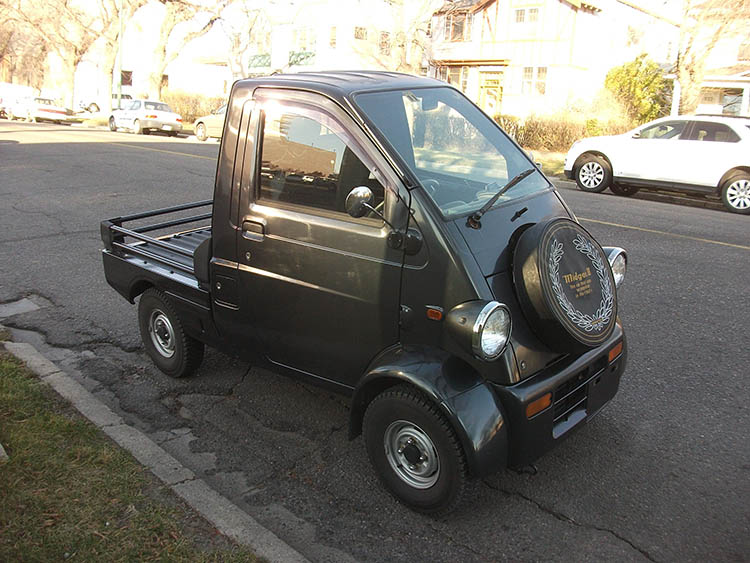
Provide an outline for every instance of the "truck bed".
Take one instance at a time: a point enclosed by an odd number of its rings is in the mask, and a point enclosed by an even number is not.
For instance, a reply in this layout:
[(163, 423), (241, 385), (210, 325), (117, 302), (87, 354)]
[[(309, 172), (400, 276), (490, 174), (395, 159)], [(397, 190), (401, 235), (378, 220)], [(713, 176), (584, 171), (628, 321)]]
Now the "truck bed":
[[(105, 274), (109, 283), (131, 302), (142, 291), (144, 286), (153, 286), (203, 306), (208, 306), (208, 262), (210, 258), (211, 212), (185, 216), (185, 211), (212, 205), (212, 201), (208, 200), (110, 219), (101, 223), (101, 235), (104, 245), (103, 255)], [(157, 217), (162, 220), (158, 222), (126, 228), (125, 223), (133, 223)], [(178, 226), (184, 227), (181, 231), (169, 233), (168, 230)]]

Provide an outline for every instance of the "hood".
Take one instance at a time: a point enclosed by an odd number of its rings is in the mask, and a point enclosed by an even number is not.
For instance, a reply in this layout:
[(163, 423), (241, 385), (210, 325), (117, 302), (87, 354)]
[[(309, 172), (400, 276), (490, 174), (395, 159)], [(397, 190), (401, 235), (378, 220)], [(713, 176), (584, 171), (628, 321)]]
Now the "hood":
[[(512, 251), (511, 239), (514, 235), (518, 236), (527, 227), (546, 219), (561, 217), (573, 219), (554, 189), (549, 189), (524, 198), (513, 200), (495, 207), (487, 212), (481, 219), (481, 228), (475, 229), (467, 226), (467, 217), (457, 218), (454, 222), (469, 247), (485, 277), (510, 270)], [(527, 209), (518, 218), (512, 218), (525, 208)]]

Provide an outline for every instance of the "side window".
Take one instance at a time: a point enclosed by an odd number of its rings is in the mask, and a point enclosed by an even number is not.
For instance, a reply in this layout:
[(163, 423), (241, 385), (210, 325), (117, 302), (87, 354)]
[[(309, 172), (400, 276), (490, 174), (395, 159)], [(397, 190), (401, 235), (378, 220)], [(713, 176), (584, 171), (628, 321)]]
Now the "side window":
[(737, 142), (741, 139), (729, 126), (720, 123), (704, 122), (695, 122), (689, 136), (689, 140), (721, 142)]
[(345, 206), (346, 197), (354, 187), (367, 186), (372, 190), (374, 197), (372, 205), (376, 207), (382, 203), (384, 196), (384, 187), (357, 155), (358, 150), (347, 140), (342, 127), (327, 116), (310, 111), (299, 112), (286, 108), (278, 112), (264, 112), (263, 135), (261, 148), (260, 192), (258, 198), (264, 202), (282, 202), (342, 213), (346, 213)]
[(658, 124), (652, 125), (641, 130), (639, 138), (644, 139), (677, 139), (686, 127), (687, 121), (675, 121), (673, 122), (662, 122)]
[(141, 102), (139, 101), (135, 101), (126, 109), (131, 110), (137, 110), (140, 108)]

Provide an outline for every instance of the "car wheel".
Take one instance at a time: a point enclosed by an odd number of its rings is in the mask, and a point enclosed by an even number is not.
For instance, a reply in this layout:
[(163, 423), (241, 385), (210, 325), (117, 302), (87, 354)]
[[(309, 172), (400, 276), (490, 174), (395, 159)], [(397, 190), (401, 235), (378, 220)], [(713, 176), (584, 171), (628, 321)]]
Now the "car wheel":
[(168, 131), (168, 136), (172, 137), (176, 137), (178, 133), (175, 131), (170, 131), (169, 133)]
[(133, 130), (134, 134), (141, 134), (143, 131), (141, 127), (140, 121), (136, 119), (133, 123)]
[(612, 182), (612, 172), (611, 167), (607, 161), (600, 156), (592, 154), (586, 154), (581, 157), (575, 171), (575, 177), (578, 187), (583, 191), (594, 193), (599, 193), (605, 190)]
[(750, 214), (750, 175), (744, 172), (740, 172), (727, 179), (722, 186), (721, 193), (722, 201), (729, 211), (741, 214)]
[(204, 123), (200, 123), (196, 125), (195, 132), (196, 138), (201, 141), (206, 141), (208, 137)]
[(141, 133), (144, 135), (150, 135), (152, 131), (148, 129), (141, 129)]
[(187, 335), (184, 331), (180, 320), (166, 295), (156, 289), (152, 288), (144, 292), (140, 299), (138, 312), (140, 333), (145, 349), (156, 365), (161, 371), (172, 377), (178, 378), (190, 375), (198, 368), (202, 361), (204, 352), (204, 347), (202, 343)]
[(398, 386), (389, 389), (377, 396), (367, 408), (363, 423), (365, 445), (371, 462), (384, 486), (400, 501), (414, 510), (429, 514), (447, 513), (458, 505), (468, 481), (468, 471), (464, 452), (452, 427), (436, 405), (411, 386)]
[(610, 185), (610, 190), (616, 195), (628, 197), (633, 195), (638, 192), (641, 188), (635, 186), (616, 184), (614, 183)]
[(116, 131), (117, 129), (115, 119), (112, 115), (109, 119), (109, 123), (108, 121), (110, 131)]

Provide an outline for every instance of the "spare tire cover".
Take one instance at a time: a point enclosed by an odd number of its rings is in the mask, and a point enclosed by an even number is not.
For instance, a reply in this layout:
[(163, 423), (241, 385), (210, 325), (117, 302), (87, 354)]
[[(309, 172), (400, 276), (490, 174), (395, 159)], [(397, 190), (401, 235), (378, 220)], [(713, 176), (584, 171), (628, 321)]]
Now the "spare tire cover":
[(584, 228), (569, 219), (554, 219), (531, 226), (520, 237), (514, 254), (513, 265), (513, 278), (520, 304), (534, 332), (552, 349), (563, 352), (578, 351), (597, 346), (606, 340), (613, 333), (617, 315), (616, 289), (610, 266), (602, 248)]

